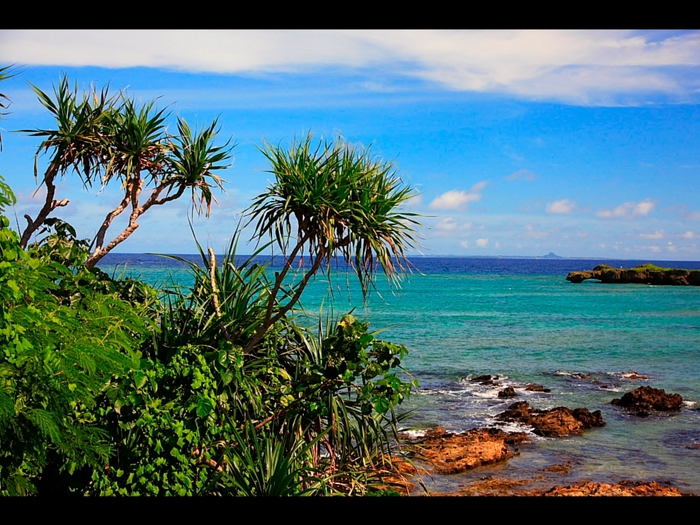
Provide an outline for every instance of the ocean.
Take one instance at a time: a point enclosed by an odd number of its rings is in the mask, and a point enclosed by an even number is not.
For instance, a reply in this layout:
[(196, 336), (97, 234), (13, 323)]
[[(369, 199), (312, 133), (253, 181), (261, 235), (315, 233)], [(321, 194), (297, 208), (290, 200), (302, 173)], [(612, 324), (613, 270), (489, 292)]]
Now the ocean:
[[(342, 268), (331, 271), (331, 284), (321, 275), (308, 287), (301, 301), (300, 320), (313, 325), (320, 311), (340, 315), (354, 309), (354, 315), (370, 321), (372, 330), (382, 330), (381, 338), (406, 345), (410, 352), (402, 365), (421, 385), (401, 408), (413, 414), (406, 424), (415, 429), (438, 425), (455, 432), (486, 426), (528, 431), (532, 442), (519, 445), (519, 455), (505, 463), (458, 474), (424, 479), (428, 490), (455, 491), (462, 485), (485, 478), (530, 479), (534, 489), (584, 480), (619, 482), (624, 480), (668, 482), (682, 491), (700, 495), (700, 290), (696, 287), (604, 284), (591, 280), (575, 285), (564, 280), (569, 271), (591, 269), (601, 262), (618, 268), (651, 262), (665, 267), (700, 268), (700, 262), (562, 259), (414, 257), (414, 270), (403, 277), (400, 290), (392, 290), (382, 275), (378, 275), (376, 290), (364, 305), (359, 287)], [(601, 410), (606, 425), (569, 438), (542, 438), (515, 424), (501, 425), (494, 417), (516, 401), (526, 401), (535, 408), (545, 409), (561, 406)], [(181, 262), (143, 254), (109, 254), (99, 265), (105, 272), (135, 276), (157, 285), (173, 281), (187, 286), (191, 281)], [(644, 384), (683, 395), (684, 405), (679, 413), (657, 413), (642, 419), (610, 404), (611, 400)], [(513, 385), (519, 396), (511, 399), (498, 399), (498, 390)], [(488, 386), (470, 380), (484, 374), (499, 376), (494, 385)], [(530, 392), (521, 388), (530, 383), (540, 384), (552, 392)], [(184, 256), (196, 262), (198, 256)]]

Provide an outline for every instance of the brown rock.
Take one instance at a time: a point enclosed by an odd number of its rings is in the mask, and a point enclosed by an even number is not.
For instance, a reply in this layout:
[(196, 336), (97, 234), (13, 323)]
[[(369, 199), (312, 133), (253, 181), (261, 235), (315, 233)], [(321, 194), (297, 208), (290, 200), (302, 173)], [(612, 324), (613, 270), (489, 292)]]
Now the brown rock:
[(485, 374), (487, 375), (482, 375), (472, 378), (471, 381), (480, 383), (482, 385), (493, 385), (494, 381), (499, 379), (497, 375), (493, 375)]
[(560, 437), (572, 434), (581, 434), (584, 430), (596, 426), (604, 426), (605, 423), (599, 410), (592, 413), (587, 409), (579, 408), (573, 411), (565, 407), (557, 407), (546, 411), (533, 409), (527, 402), (519, 402), (511, 405), (508, 410), (498, 415), (497, 418), (504, 421), (516, 421), (534, 427), (534, 433), (546, 437)]
[(551, 389), (547, 388), (546, 388), (542, 385), (530, 383), (531, 384), (526, 385), (525, 389), (526, 391), (543, 392), (551, 392)]
[(668, 394), (662, 389), (656, 389), (649, 386), (643, 386), (623, 395), (621, 399), (617, 398), (612, 400), (610, 404), (638, 411), (638, 415), (647, 416), (651, 410), (672, 411), (680, 410), (683, 402), (682, 396), (678, 394)]
[(583, 481), (567, 486), (555, 486), (549, 489), (533, 488), (527, 488), (527, 485), (536, 484), (541, 485), (544, 481), (540, 475), (533, 479), (527, 480), (521, 480), (489, 478), (473, 482), (461, 487), (457, 493), (431, 494), (433, 496), (551, 496), (674, 496), (692, 496), (692, 494), (683, 494), (677, 488), (663, 485), (653, 481), (625, 481), (614, 484), (601, 482)]
[(585, 428), (599, 427), (606, 426), (602, 416), (600, 409), (592, 413), (586, 408), (578, 408), (573, 410), (573, 416), (579, 421), (583, 423)]
[(562, 487), (555, 487), (544, 493), (543, 496), (681, 496), (683, 495), (677, 488), (664, 486), (656, 482), (642, 482), (624, 481), (618, 484), (600, 483), (588, 481), (584, 481), (573, 485)]
[(438, 474), (451, 474), (506, 460), (514, 456), (515, 452), (510, 449), (507, 444), (518, 444), (528, 439), (525, 433), (507, 433), (499, 429), (487, 428), (471, 430), (461, 434), (455, 434), (447, 432), (441, 427), (437, 427), (427, 432), (425, 436), (414, 443), (413, 448), (418, 457), (434, 466), (434, 472)]
[(544, 468), (543, 471), (548, 472), (552, 472), (562, 474), (568, 474), (571, 468), (571, 464), (556, 464)]
[(498, 392), (498, 397), (501, 398), (510, 398), (518, 396), (513, 387), (507, 387), (502, 390)]

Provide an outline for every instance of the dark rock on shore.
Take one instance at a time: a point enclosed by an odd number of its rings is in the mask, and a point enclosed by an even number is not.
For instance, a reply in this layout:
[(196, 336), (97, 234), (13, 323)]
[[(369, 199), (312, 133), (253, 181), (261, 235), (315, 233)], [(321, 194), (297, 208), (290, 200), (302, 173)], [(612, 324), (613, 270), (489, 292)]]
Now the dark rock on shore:
[(572, 434), (581, 434), (584, 430), (594, 427), (600, 427), (605, 425), (600, 409), (592, 413), (587, 408), (579, 408), (572, 410), (566, 407), (557, 407), (547, 411), (534, 409), (526, 402), (518, 402), (511, 405), (508, 410), (498, 415), (497, 418), (503, 421), (516, 421), (533, 427), (535, 434), (545, 437), (560, 437)]
[(498, 392), (498, 397), (501, 398), (510, 398), (518, 396), (513, 387), (507, 387)]
[(630, 392), (626, 393), (620, 398), (616, 398), (611, 401), (611, 404), (632, 410), (636, 410), (638, 415), (642, 417), (648, 416), (650, 411), (654, 410), (659, 411), (677, 411), (681, 409), (683, 403), (683, 399), (681, 395), (673, 393), (667, 394), (664, 389), (656, 389), (649, 386), (642, 386)]
[(479, 383), (486, 386), (494, 384), (494, 381), (499, 379), (499, 376), (495, 375), (485, 374), (487, 375), (481, 375), (470, 379), (470, 381)]
[(531, 384), (526, 385), (525, 390), (528, 391), (539, 392), (543, 392), (547, 393), (551, 392), (551, 389), (547, 388), (546, 389), (543, 385), (535, 384), (531, 383)]
[(593, 270), (570, 272), (566, 278), (569, 282), (578, 283), (588, 279), (597, 279), (604, 283), (619, 283), (626, 284), (630, 283), (660, 285), (685, 285), (700, 286), (700, 270), (691, 270), (667, 268), (663, 268), (650, 264), (628, 269), (618, 269), (605, 265), (596, 266)]

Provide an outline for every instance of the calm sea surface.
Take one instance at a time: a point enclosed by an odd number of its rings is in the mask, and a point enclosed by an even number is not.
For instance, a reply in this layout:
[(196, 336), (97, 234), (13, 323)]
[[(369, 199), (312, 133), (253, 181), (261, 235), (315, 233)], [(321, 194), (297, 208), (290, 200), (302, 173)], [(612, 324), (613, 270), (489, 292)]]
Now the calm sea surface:
[[(411, 350), (403, 365), (421, 384), (406, 406), (415, 412), (409, 423), (417, 428), (439, 424), (454, 432), (496, 423), (494, 417), (515, 400), (500, 400), (496, 393), (506, 386), (520, 387), (534, 382), (551, 389), (550, 394), (520, 391), (516, 400), (527, 400), (534, 408), (579, 407), (602, 411), (607, 426), (587, 431), (583, 436), (554, 439), (532, 436), (532, 443), (519, 446), (521, 454), (504, 465), (427, 481), (429, 489), (454, 490), (460, 485), (487, 476), (521, 478), (542, 477), (543, 469), (553, 465), (570, 465), (568, 472), (556, 475), (556, 484), (568, 484), (585, 478), (597, 481), (648, 480), (673, 483), (683, 492), (700, 493), (700, 287), (610, 285), (589, 281), (575, 285), (564, 280), (569, 271), (589, 269), (600, 263), (628, 267), (652, 261), (626, 261), (567, 259), (454, 258), (417, 257), (411, 260), (418, 269), (403, 279), (401, 291), (393, 293), (383, 277), (379, 277), (376, 291), (365, 306), (356, 283), (341, 270), (332, 271), (332, 287), (327, 280), (317, 279), (303, 296), (303, 310), (312, 325), (320, 309), (340, 315), (354, 308), (356, 316), (370, 320), (372, 329), (383, 329), (382, 338), (406, 345)], [(134, 275), (152, 283), (175, 282), (186, 285), (192, 282), (183, 266), (171, 260), (142, 254), (109, 254), (100, 266), (104, 271)], [(638, 418), (610, 405), (610, 400), (644, 384), (682, 394), (686, 404), (680, 413)], [(484, 374), (499, 375), (498, 386), (482, 386), (469, 379)], [(663, 262), (657, 265), (700, 269), (700, 262)], [(632, 371), (649, 379), (629, 378)], [(540, 483), (552, 485), (551, 476)], [(506, 430), (524, 430), (510, 425)]]

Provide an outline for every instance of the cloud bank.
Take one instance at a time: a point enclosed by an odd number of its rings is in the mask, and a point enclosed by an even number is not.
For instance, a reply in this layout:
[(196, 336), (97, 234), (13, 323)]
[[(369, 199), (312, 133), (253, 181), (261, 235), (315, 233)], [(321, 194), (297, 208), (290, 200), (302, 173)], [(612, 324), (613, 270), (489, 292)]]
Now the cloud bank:
[(278, 72), (301, 73), (328, 67), (351, 68), (360, 71), (378, 67), (389, 76), (417, 78), (453, 91), (502, 93), (536, 100), (551, 100), (578, 105), (613, 105), (646, 104), (651, 95), (675, 102), (689, 102), (698, 99), (697, 70), (700, 65), (700, 31), (398, 31), (244, 31), (210, 30), (205, 31), (159, 30), (68, 31), (4, 30), (0, 32), (0, 62), (33, 65), (167, 68), (184, 71), (229, 74)]
[(638, 203), (628, 202), (622, 204), (611, 210), (602, 210), (597, 213), (598, 217), (606, 219), (629, 219), (647, 216), (655, 207), (655, 203), (651, 199), (647, 199)]

